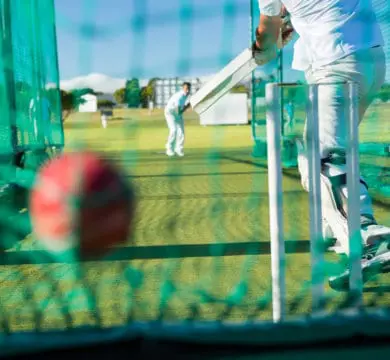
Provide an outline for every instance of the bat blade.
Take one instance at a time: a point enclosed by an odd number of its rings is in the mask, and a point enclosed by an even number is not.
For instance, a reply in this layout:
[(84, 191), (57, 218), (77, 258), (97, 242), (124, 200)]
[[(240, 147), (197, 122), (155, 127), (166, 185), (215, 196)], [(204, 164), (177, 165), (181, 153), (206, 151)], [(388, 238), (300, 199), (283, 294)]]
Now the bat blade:
[(257, 66), (253, 57), (252, 50), (250, 49), (245, 49), (209, 81), (205, 84), (193, 95), (191, 97), (190, 103), (193, 110), (197, 112), (199, 115), (203, 113), (228, 92), (239, 82), (251, 73)]

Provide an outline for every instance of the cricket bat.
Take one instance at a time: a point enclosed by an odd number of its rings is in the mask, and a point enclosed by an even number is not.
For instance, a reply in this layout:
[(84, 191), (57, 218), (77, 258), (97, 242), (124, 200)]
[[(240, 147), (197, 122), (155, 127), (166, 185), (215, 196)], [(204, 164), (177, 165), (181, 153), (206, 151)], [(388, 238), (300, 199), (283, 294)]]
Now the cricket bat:
[[(192, 109), (200, 115), (213, 105), (217, 101), (234, 87), (239, 82), (251, 73), (257, 66), (252, 53), (252, 49), (247, 48), (227, 65), (208, 82), (202, 87), (191, 97), (190, 102)], [(292, 39), (295, 32), (291, 24), (290, 17), (285, 8), (282, 17), (283, 22), (277, 43), (277, 48), (280, 49), (288, 43)]]
[(192, 109), (200, 115), (213, 105), (217, 101), (235, 86), (239, 82), (251, 73), (258, 66), (255, 61), (251, 49), (248, 48), (243, 51), (210, 80), (199, 89), (195, 94), (191, 96), (190, 102)]

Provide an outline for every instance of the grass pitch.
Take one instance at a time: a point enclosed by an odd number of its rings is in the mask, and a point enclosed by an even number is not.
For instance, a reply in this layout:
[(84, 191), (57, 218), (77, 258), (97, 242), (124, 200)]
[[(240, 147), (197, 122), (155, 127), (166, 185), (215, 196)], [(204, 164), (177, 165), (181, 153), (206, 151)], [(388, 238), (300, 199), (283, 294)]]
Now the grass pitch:
[[(195, 114), (190, 113), (186, 118), (185, 158), (168, 158), (163, 154), (167, 131), (162, 112), (156, 111), (151, 116), (142, 110), (119, 110), (109, 122), (107, 130), (101, 127), (98, 115), (75, 114), (65, 122), (67, 151), (84, 148), (100, 151), (124, 168), (138, 195), (138, 207), (134, 234), (127, 247), (118, 249), (112, 255), (117, 259), (80, 265), (54, 264), (7, 266), (1, 274), (0, 311), (3, 329), (9, 331), (40, 329), (71, 328), (83, 325), (113, 326), (133, 320), (182, 320), (186, 319), (211, 320), (226, 319), (240, 321), (251, 319), (271, 319), (271, 285), (268, 213), (267, 165), (264, 159), (251, 157), (253, 143), (250, 126), (201, 127)], [(302, 190), (296, 168), (283, 171), (285, 236), (288, 253), (286, 266), (287, 280), (288, 311), (289, 317), (310, 313), (310, 276), (308, 195)], [(362, 149), (362, 170), (370, 184), (378, 221), (389, 224), (389, 198), (386, 194), (389, 159), (380, 151), (390, 139), (386, 121), (389, 110), (383, 105), (372, 109), (361, 129)], [(389, 305), (390, 278), (384, 275), (366, 285), (364, 299), (366, 306)], [(335, 292), (325, 286), (329, 301), (327, 307), (330, 312), (343, 305), (345, 294)], [(340, 271), (340, 258), (333, 254), (326, 254), (326, 276)], [(39, 250), (39, 245), (30, 235), (14, 252)], [(27, 256), (36, 256), (37, 252), (27, 252)]]

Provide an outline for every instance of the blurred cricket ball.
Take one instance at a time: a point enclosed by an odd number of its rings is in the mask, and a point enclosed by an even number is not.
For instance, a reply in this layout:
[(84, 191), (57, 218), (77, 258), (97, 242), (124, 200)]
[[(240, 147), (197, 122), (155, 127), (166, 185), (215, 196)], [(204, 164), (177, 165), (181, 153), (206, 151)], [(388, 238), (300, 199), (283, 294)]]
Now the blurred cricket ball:
[(58, 253), (75, 249), (78, 255), (82, 258), (101, 256), (107, 253), (112, 246), (123, 244), (130, 237), (134, 215), (135, 202), (133, 190), (120, 171), (109, 161), (92, 152), (77, 152), (75, 153), (66, 153), (51, 160), (39, 170), (35, 185), (30, 194), (30, 214), (33, 230), (38, 240), (42, 242), (46, 249), (54, 253)]

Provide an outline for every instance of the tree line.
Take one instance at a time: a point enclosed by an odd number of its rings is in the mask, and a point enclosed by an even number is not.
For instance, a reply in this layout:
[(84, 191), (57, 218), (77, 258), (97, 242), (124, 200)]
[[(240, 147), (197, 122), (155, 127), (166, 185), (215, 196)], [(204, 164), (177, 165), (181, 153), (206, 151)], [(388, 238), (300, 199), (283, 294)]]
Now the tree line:
[[(113, 95), (116, 104), (123, 104), (130, 108), (138, 108), (140, 107), (147, 108), (149, 101), (153, 100), (154, 90), (154, 83), (158, 78), (151, 79), (145, 87), (141, 87), (138, 79), (134, 78), (134, 79), (127, 80), (124, 87), (116, 90)], [(83, 88), (70, 91), (61, 90), (62, 107), (64, 111), (68, 112), (78, 108), (79, 105), (83, 103), (82, 96), (86, 94), (101, 95), (103, 93), (96, 92), (90, 88)], [(115, 105), (115, 103), (106, 99), (98, 99), (98, 107), (111, 107)]]
[(113, 95), (115, 100), (118, 104), (126, 104), (130, 108), (140, 108), (138, 107), (147, 108), (150, 101), (154, 101), (154, 87), (155, 83), (159, 78), (151, 78), (146, 86), (141, 87), (138, 79), (134, 78), (126, 81), (125, 87), (119, 89), (115, 91)]
[[(146, 86), (141, 87), (138, 79), (134, 78), (127, 80), (124, 87), (116, 90), (113, 95), (116, 104), (124, 104), (129, 108), (147, 108), (150, 101), (154, 101), (154, 89), (155, 83), (159, 78), (151, 78)], [(83, 102), (82, 96), (86, 94), (102, 95), (102, 93), (96, 92), (92, 88), (75, 89), (69, 92), (61, 90), (61, 99), (64, 119), (73, 111), (77, 109)], [(288, 87), (283, 89), (284, 100), (291, 100), (298, 103), (302, 101), (302, 106), (306, 97), (304, 87)], [(265, 98), (265, 87), (267, 83), (261, 79), (257, 79), (254, 84), (253, 91), (255, 97), (261, 98)], [(385, 103), (390, 101), (390, 84), (384, 84), (375, 98)], [(238, 84), (230, 91), (234, 93), (245, 93), (249, 95), (249, 88), (243, 84)], [(101, 99), (98, 102), (98, 107), (113, 107), (115, 103), (109, 100)]]

